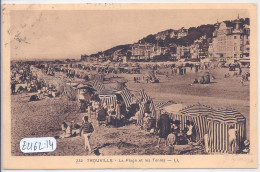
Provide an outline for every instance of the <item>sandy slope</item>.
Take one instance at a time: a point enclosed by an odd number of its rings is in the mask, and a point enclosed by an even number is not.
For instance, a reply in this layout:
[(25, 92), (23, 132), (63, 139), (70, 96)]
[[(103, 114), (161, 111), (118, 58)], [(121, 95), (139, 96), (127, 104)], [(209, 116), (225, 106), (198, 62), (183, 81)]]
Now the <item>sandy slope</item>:
[[(239, 111), (247, 118), (247, 129), (249, 126), (249, 82), (246, 83), (246, 86), (241, 87), (240, 77), (224, 78), (224, 74), (230, 72), (226, 69), (218, 69), (210, 71), (216, 78), (212, 84), (202, 85), (190, 85), (196, 76), (191, 70), (184, 76), (171, 76), (167, 78), (164, 76), (159, 76), (160, 80), (160, 84), (146, 84), (144, 80), (139, 83), (133, 83), (133, 76), (144, 76), (145, 70), (139, 75), (121, 74), (117, 76), (128, 79), (127, 87), (134, 92), (142, 88), (153, 98), (155, 103), (171, 100), (186, 105), (190, 105), (198, 103), (208, 105), (214, 108), (231, 108)], [(19, 143), (22, 138), (29, 137), (43, 137), (47, 136), (51, 137), (61, 135), (60, 125), (64, 120), (68, 122), (72, 120), (80, 124), (83, 114), (77, 113), (77, 106), (75, 102), (69, 101), (65, 97), (50, 98), (46, 98), (36, 102), (28, 102), (29, 98), (32, 93), (28, 94), (24, 93), (19, 95), (12, 95), (12, 155), (25, 155), (19, 149)], [(141, 130), (133, 124), (118, 128), (108, 127), (103, 126), (97, 127), (95, 119), (93, 115), (91, 119), (96, 129), (91, 138), (91, 146), (98, 149), (101, 154), (108, 155), (127, 155), (168, 154), (169, 149), (162, 144), (162, 148), (155, 148), (157, 137)], [(26, 155), (87, 155), (83, 148), (84, 144), (82, 136), (64, 139), (57, 139), (58, 146), (56, 151), (51, 153), (31, 154)], [(190, 154), (203, 153), (200, 147), (184, 146), (176, 145), (176, 154)], [(105, 82), (107, 87), (114, 85), (117, 79), (111, 77), (110, 83)], [(64, 76), (59, 74), (58, 76), (61, 80)], [(48, 77), (39, 73), (42, 77)], [(106, 77), (114, 76), (111, 74)], [(247, 130), (248, 136), (249, 131)]]

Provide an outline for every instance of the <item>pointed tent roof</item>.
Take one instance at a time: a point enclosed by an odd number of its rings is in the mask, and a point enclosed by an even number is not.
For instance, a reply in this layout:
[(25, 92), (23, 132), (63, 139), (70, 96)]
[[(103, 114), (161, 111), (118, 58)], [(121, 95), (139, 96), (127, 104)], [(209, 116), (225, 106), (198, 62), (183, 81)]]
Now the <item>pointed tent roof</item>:
[(161, 110), (165, 107), (173, 104), (177, 104), (176, 103), (172, 101), (168, 101), (166, 102), (162, 102), (155, 105), (155, 108), (159, 110)]
[(181, 110), (180, 109), (180, 113), (183, 115), (194, 116), (202, 115), (200, 116), (210, 116), (214, 110), (210, 107), (205, 105), (197, 104), (195, 105), (189, 106)]
[(91, 85), (87, 84), (80, 83), (79, 85), (78, 83), (77, 87), (76, 85), (77, 89), (88, 89), (93, 91), (94, 90)]
[(217, 109), (219, 110), (215, 110), (212, 114), (212, 115), (207, 118), (209, 119), (207, 120), (216, 122), (221, 123), (233, 124), (235, 123), (244, 122), (246, 120), (244, 116), (239, 112), (235, 110), (227, 109)]
[(100, 91), (96, 91), (95, 93), (99, 95), (112, 95), (119, 94), (122, 92), (120, 90), (116, 89), (107, 89)]
[(165, 112), (169, 113), (177, 115), (175, 114), (179, 114), (179, 111), (184, 108), (183, 104), (171, 104), (169, 105), (168, 105), (162, 108), (164, 109), (161, 109)]

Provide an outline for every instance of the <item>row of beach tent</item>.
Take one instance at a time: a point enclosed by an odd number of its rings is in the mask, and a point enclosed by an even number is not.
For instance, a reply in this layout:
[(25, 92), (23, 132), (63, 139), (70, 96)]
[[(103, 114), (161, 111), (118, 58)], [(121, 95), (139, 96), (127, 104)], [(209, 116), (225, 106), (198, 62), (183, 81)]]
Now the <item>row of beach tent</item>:
[[(137, 95), (132, 94), (126, 87), (120, 92), (127, 107), (132, 103), (134, 103), (133, 99), (138, 99), (138, 102), (145, 101), (150, 101), (149, 110), (150, 108), (151, 115), (157, 121), (162, 113), (167, 113), (172, 120), (180, 120), (180, 129), (183, 130), (185, 129), (187, 120), (193, 122), (196, 132), (196, 141), (203, 141), (205, 134), (208, 134), (209, 142), (209, 152), (216, 153), (228, 153), (231, 148), (229, 146), (229, 138), (228, 131), (232, 125), (237, 131), (237, 146), (239, 150), (242, 150), (243, 144), (246, 139), (246, 118), (242, 114), (235, 110), (221, 109), (216, 110), (208, 106), (204, 105), (198, 104), (191, 106), (185, 107), (181, 104), (177, 104), (173, 102), (169, 101), (164, 103), (157, 104), (155, 105), (152, 99), (141, 89)], [(102, 100), (105, 99), (109, 102), (114, 102), (116, 99), (115, 95), (107, 93), (104, 97), (101, 93), (100, 97)], [(141, 114), (144, 110), (143, 104), (139, 103)]]
[[(203, 141), (205, 134), (208, 134), (209, 142), (209, 147), (208, 151), (214, 153), (228, 153), (231, 148), (229, 146), (229, 137), (228, 132), (231, 126), (237, 130), (237, 146), (240, 151), (246, 138), (246, 119), (242, 114), (235, 110), (220, 109), (216, 110), (208, 106), (199, 104), (194, 105), (185, 107), (181, 104), (177, 104), (171, 101), (160, 103), (155, 105), (151, 97), (146, 94), (144, 90), (141, 90), (135, 95), (132, 93), (125, 87), (121, 90), (114, 89), (114, 90), (105, 89), (102, 80), (95, 78), (95, 79), (92, 85), (96, 91), (102, 103), (110, 104), (115, 106), (118, 96), (116, 95), (120, 94), (127, 107), (136, 102), (135, 99), (139, 102), (146, 101), (144, 102), (150, 101), (149, 110), (150, 108), (151, 115), (157, 121), (162, 113), (167, 113), (173, 121), (178, 119), (180, 122), (180, 129), (183, 130), (185, 129), (187, 121), (193, 121), (196, 132), (196, 141)], [(142, 103), (139, 103), (140, 109), (142, 112), (144, 108)]]
[(204, 139), (205, 134), (208, 134), (209, 142), (209, 152), (224, 153), (228, 153), (231, 148), (229, 146), (229, 138), (228, 131), (231, 126), (237, 130), (237, 139), (238, 149), (241, 150), (243, 146), (243, 144), (246, 139), (246, 119), (242, 114), (235, 110), (231, 110), (223, 109), (215, 110), (212, 108), (204, 105), (198, 104), (182, 108), (180, 104), (176, 104), (172, 102), (159, 103), (161, 104), (156, 105), (157, 113), (159, 115), (163, 113), (168, 113), (171, 119), (180, 121), (180, 129), (183, 130), (186, 126), (186, 120), (193, 121), (196, 132), (196, 141), (200, 141)]

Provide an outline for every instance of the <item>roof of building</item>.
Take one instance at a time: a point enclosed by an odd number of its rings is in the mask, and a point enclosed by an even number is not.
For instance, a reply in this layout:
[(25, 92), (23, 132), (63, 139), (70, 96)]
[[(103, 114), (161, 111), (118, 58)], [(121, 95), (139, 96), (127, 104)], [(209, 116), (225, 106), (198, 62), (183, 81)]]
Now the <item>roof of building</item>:
[(227, 27), (234, 27), (234, 23), (230, 21), (224, 21), (224, 23), (225, 23)]

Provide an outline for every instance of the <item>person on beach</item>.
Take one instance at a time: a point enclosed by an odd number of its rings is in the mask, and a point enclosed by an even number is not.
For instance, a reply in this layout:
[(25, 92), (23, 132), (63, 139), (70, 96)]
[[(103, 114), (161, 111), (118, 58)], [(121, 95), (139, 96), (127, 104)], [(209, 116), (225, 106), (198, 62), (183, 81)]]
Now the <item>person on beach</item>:
[(142, 128), (143, 122), (143, 116), (141, 112), (141, 110), (140, 110), (136, 112), (137, 120), (137, 125), (141, 126), (139, 127)]
[(108, 117), (107, 111), (103, 106), (99, 109), (101, 110), (98, 110), (97, 125), (100, 126), (102, 121), (106, 121), (107, 115)]
[(115, 109), (113, 105), (111, 105), (108, 110), (108, 114), (106, 122), (106, 125), (112, 124), (111, 123), (113, 120), (113, 118), (116, 114)]
[(165, 145), (167, 145), (167, 140), (166, 140), (168, 135), (170, 132), (170, 127), (171, 129), (170, 123), (170, 119), (168, 114), (162, 114), (160, 117), (160, 118), (158, 122), (159, 132), (159, 136), (158, 143), (156, 147), (158, 147), (159, 148), (161, 140), (161, 139), (165, 139)]
[(205, 133), (204, 138), (205, 152), (209, 152), (209, 137), (207, 133), (206, 135)]
[(187, 120), (186, 125), (187, 123), (187, 134), (186, 132), (187, 136), (187, 138), (189, 145), (192, 141), (193, 131), (193, 127), (194, 127), (193, 123)]
[(171, 132), (167, 137), (167, 143), (170, 149), (170, 155), (173, 155), (174, 153), (174, 145), (176, 141), (176, 134), (175, 136), (174, 132)]
[(71, 137), (71, 127), (65, 122), (63, 122), (61, 126), (63, 133), (60, 137), (61, 138), (67, 138)]
[(237, 131), (234, 126), (230, 126), (228, 131), (229, 145), (229, 153), (236, 153), (237, 145)]
[(87, 152), (87, 147), (89, 151), (90, 154), (92, 150), (91, 149), (89, 140), (92, 133), (93, 133), (94, 129), (91, 123), (89, 122), (88, 121), (88, 116), (84, 116), (82, 120), (83, 120), (83, 123), (80, 129), (80, 137), (82, 133), (84, 138), (84, 143), (85, 147), (84, 147)]
[(66, 122), (63, 122), (61, 126), (61, 128), (63, 132), (63, 134), (66, 134), (66, 130), (68, 126)]
[(241, 82), (242, 88), (244, 85), (244, 79), (242, 78), (240, 82)]
[(145, 113), (143, 120), (143, 129), (146, 131), (148, 131), (148, 124), (150, 117), (151, 116), (147, 113)]

